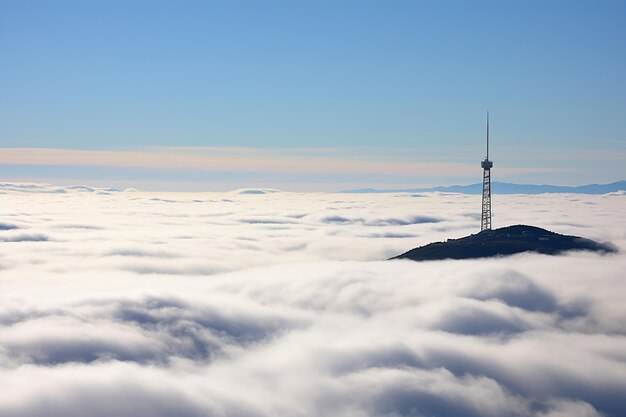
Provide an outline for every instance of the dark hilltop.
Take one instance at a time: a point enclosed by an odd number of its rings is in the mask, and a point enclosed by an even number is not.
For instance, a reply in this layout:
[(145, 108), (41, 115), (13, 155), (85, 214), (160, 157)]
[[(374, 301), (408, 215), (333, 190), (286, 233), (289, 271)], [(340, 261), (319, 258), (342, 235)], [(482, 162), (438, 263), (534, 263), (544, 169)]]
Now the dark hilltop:
[(564, 252), (578, 250), (605, 253), (612, 253), (617, 252), (616, 247), (609, 243), (601, 243), (588, 239), (575, 236), (558, 234), (538, 227), (526, 225), (515, 225), (492, 230), (484, 230), (476, 234), (457, 239), (449, 239), (444, 242), (431, 243), (408, 251), (390, 259), (409, 259), (417, 261), (452, 259), (464, 259), (481, 258), (510, 255), (523, 252), (533, 252), (551, 255), (557, 255)]

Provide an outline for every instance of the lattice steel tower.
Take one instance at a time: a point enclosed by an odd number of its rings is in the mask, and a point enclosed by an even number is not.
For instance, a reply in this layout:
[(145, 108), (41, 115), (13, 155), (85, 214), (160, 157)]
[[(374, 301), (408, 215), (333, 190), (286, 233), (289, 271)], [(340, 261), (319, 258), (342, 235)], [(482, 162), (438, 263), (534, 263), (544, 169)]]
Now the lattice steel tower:
[(481, 231), (487, 230), (491, 230), (491, 220), (492, 216), (491, 209), (491, 181), (490, 170), (493, 166), (493, 164), (489, 159), (489, 114), (487, 111), (486, 137), (487, 139), (487, 151), (486, 158), (481, 162), (481, 166), (483, 169), (483, 181), (482, 202)]

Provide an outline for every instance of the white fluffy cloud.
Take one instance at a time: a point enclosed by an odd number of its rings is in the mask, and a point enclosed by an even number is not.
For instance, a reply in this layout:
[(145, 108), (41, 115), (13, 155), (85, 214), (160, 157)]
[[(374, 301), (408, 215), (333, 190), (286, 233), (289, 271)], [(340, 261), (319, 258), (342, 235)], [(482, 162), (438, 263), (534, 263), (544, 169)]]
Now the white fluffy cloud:
[[(500, 259), (416, 263), (383, 260), (421, 244), (476, 232), (478, 197), (449, 194), (346, 195), (240, 191), (231, 193), (148, 193), (82, 188), (1, 185), (0, 260), (0, 416), (323, 416), (616, 416), (626, 414), (626, 307), (626, 255), (575, 253), (557, 257), (527, 254)], [(626, 195), (599, 196), (557, 195), (495, 197), (494, 225), (529, 223), (563, 233), (580, 235), (626, 247)]]

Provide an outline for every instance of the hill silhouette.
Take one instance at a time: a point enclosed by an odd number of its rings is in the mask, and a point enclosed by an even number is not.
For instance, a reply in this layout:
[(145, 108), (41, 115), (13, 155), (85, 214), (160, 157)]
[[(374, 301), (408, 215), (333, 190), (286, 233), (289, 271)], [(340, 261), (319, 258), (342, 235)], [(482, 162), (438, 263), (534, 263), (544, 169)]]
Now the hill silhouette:
[(515, 225), (492, 230), (486, 230), (476, 234), (457, 239), (449, 239), (444, 242), (435, 242), (416, 248), (390, 259), (409, 259), (417, 261), (452, 259), (462, 259), (481, 258), (510, 255), (523, 252), (535, 252), (544, 254), (555, 255), (568, 251), (581, 250), (605, 253), (610, 253), (618, 251), (611, 243), (601, 243), (585, 238), (555, 233), (538, 227), (526, 225)]

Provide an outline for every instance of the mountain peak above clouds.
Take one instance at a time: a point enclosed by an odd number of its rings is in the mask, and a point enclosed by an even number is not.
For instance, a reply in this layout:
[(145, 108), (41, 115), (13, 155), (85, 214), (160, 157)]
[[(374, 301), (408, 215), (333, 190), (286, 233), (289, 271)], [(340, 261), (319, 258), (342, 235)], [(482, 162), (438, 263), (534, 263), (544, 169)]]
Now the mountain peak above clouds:
[(557, 255), (567, 251), (574, 251), (579, 250), (603, 253), (612, 253), (617, 252), (617, 248), (609, 243), (601, 243), (585, 238), (555, 233), (538, 227), (526, 225), (515, 225), (492, 230), (486, 230), (476, 234), (457, 239), (449, 239), (444, 242), (435, 242), (416, 248), (390, 259), (408, 259), (418, 261), (452, 259), (463, 259), (484, 258), (511, 255), (524, 252), (533, 252), (550, 255)]

